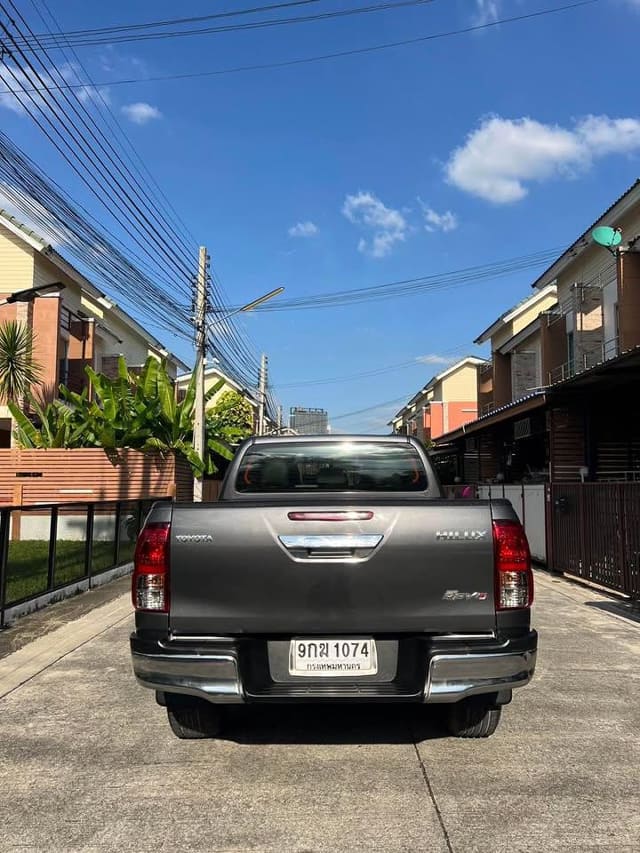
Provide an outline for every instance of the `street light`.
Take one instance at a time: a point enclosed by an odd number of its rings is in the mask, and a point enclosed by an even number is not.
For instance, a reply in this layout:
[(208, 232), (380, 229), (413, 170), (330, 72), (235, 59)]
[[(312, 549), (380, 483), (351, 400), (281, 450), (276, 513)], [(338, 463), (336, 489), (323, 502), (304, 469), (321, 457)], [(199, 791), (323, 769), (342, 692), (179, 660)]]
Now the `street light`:
[(235, 315), (251, 311), (260, 305), (283, 293), (285, 289), (284, 287), (279, 287), (259, 297), (251, 302), (231, 312), (223, 317), (213, 321), (209, 326), (214, 325), (219, 322), (223, 322)]
[[(194, 420), (193, 443), (194, 450), (200, 458), (204, 460), (205, 436), (205, 372), (207, 337), (205, 330), (198, 336), (200, 343), (196, 355), (196, 362), (194, 368), (196, 376), (196, 397), (194, 407)], [(268, 301), (284, 292), (285, 287), (278, 287), (241, 307), (221, 317), (216, 318), (210, 322), (205, 321), (205, 325), (208, 330), (240, 313), (245, 313)], [(194, 485), (194, 502), (202, 502), (202, 479), (196, 478)], [(259, 404), (264, 407), (264, 394)]]
[(56, 283), (37, 285), (32, 288), (15, 292), (4, 299), (0, 300), (0, 306), (7, 304), (11, 304), (20, 302), (23, 303), (34, 301), (37, 297), (51, 293), (58, 293), (66, 287), (63, 283), (57, 282)]

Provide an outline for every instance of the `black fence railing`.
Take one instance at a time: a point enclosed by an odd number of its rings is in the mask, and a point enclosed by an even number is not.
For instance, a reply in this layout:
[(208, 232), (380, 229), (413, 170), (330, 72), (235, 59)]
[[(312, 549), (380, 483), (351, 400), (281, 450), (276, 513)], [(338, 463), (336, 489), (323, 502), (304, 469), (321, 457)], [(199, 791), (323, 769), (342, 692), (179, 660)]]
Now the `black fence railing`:
[(153, 502), (171, 499), (161, 497), (130, 501), (88, 502), (0, 507), (0, 628), (4, 627), (6, 614), (9, 609), (34, 600), (42, 596), (88, 580), (91, 587), (91, 579), (133, 559), (136, 539), (142, 523)]
[(555, 570), (567, 573), (640, 599), (640, 483), (624, 483), (551, 484), (550, 492), (548, 528), (551, 535), (551, 564)]

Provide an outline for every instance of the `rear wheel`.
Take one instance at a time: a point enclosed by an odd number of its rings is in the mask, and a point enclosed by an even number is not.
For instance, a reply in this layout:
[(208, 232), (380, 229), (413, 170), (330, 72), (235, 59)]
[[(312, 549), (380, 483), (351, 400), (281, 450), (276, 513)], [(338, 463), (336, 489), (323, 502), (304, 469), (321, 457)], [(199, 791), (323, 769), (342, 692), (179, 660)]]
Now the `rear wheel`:
[(495, 732), (501, 717), (501, 707), (496, 705), (494, 697), (488, 698), (481, 696), (475, 696), (461, 701), (448, 708), (447, 725), (449, 732), (456, 737), (467, 738), (487, 738)]
[(165, 699), (169, 724), (174, 734), (180, 739), (195, 739), (212, 738), (217, 736), (221, 727), (221, 708), (204, 700), (177, 694), (165, 694)]

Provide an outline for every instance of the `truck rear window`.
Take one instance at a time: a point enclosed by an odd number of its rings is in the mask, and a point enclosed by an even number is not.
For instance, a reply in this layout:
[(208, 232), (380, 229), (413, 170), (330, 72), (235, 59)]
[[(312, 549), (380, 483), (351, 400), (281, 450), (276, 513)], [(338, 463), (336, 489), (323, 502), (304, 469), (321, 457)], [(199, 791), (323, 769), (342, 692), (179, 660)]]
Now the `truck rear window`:
[(236, 491), (246, 493), (320, 492), (327, 491), (410, 492), (421, 492), (427, 490), (428, 482), (424, 465), (414, 446), (391, 443), (374, 443), (337, 441), (333, 442), (272, 444), (250, 447), (241, 462), (236, 481)]

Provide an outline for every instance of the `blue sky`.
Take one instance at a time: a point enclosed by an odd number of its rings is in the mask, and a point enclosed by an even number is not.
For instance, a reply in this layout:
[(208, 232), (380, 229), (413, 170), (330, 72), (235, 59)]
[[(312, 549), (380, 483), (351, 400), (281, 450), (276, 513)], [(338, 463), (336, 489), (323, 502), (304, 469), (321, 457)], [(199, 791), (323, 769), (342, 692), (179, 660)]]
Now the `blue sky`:
[[(639, 176), (640, 118), (630, 72), (636, 66), (640, 0), (602, 0), (578, 9), (446, 39), (310, 64), (205, 78), (108, 86), (117, 79), (209, 70), (299, 58), (421, 36), (563, 5), (551, 0), (436, 0), (423, 6), (268, 30), (79, 49), (80, 55), (145, 162), (200, 243), (207, 245), (231, 304), (241, 304), (277, 286), (285, 285), (287, 298), (376, 285), (464, 268), (563, 246), (576, 237)], [(450, 290), (330, 309), (248, 314), (244, 322), (257, 350), (269, 353), (271, 379), (283, 404), (327, 408), (335, 430), (381, 432), (401, 403), (376, 404), (408, 397), (452, 359), (464, 354), (484, 354), (471, 341), (501, 313), (527, 294), (538, 269)], [(248, 0), (155, 2), (113, 0), (108, 6), (76, 0), (47, 0), (64, 30), (247, 8)], [(32, 123), (0, 98), (1, 129), (91, 210), (98, 211)], [(330, 384), (290, 385), (356, 374), (407, 362), (413, 364), (374, 376)], [(190, 350), (161, 329), (152, 330), (188, 362)], [(320, 11), (351, 7), (357, 0), (320, 0)], [(22, 3), (35, 29), (39, 19)], [(371, 409), (348, 419), (339, 415)]]

